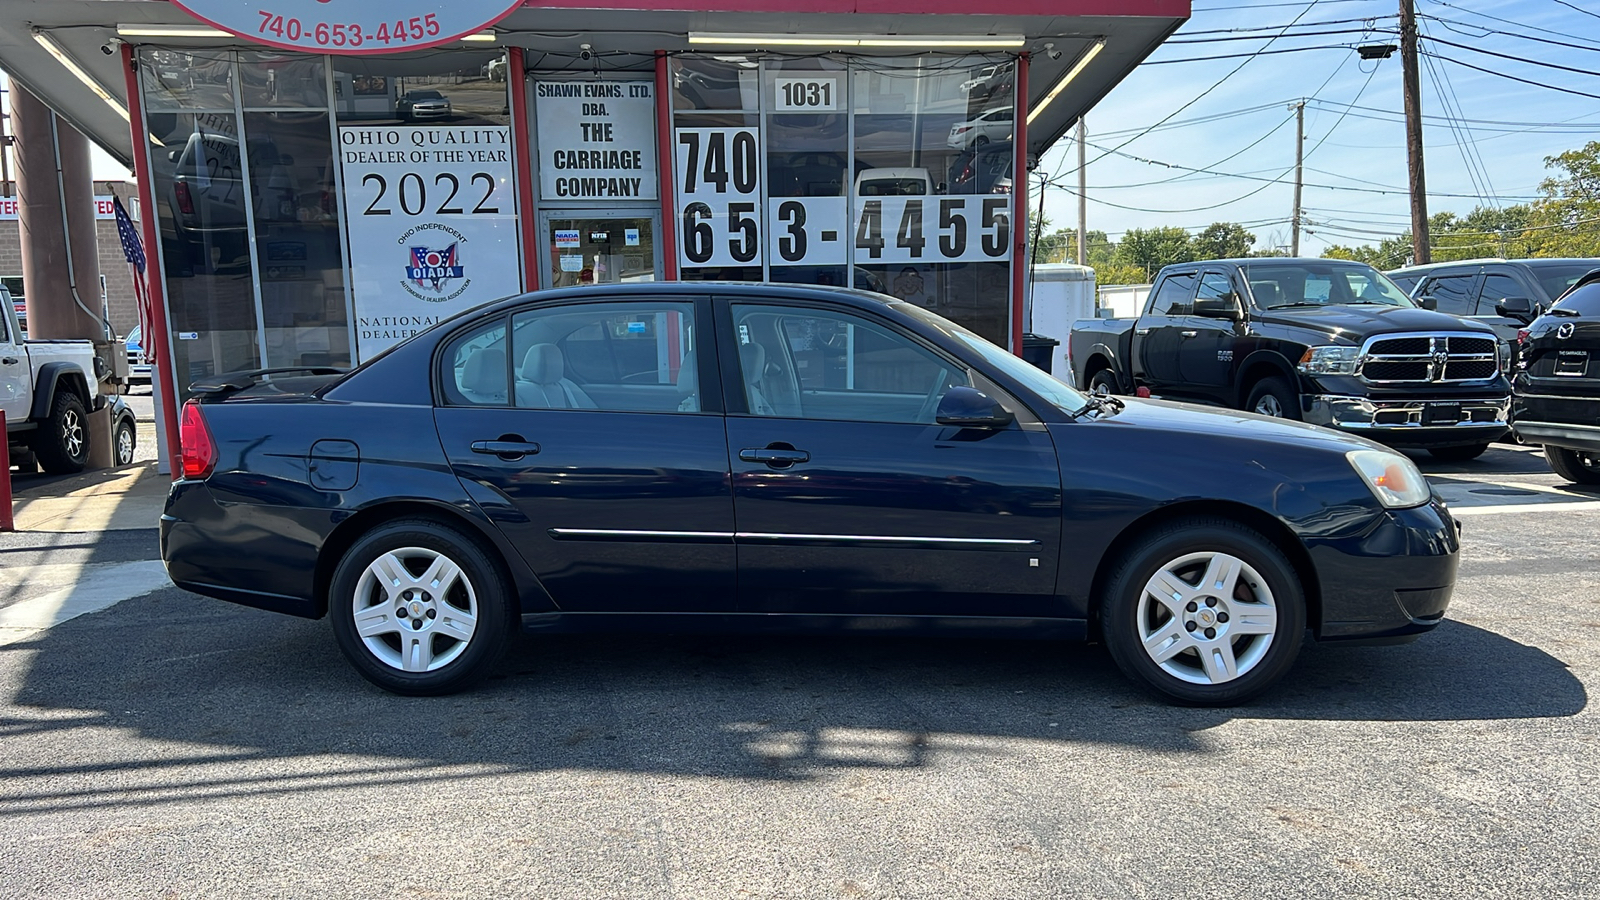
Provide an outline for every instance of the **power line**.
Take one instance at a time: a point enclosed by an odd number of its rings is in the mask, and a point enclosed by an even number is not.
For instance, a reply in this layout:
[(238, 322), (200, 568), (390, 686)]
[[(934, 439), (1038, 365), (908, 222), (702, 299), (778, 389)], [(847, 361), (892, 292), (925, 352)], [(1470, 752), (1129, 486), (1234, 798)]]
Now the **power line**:
[(1567, 0), (1553, 0), (1558, 4), (1572, 9), (1578, 12), (1600, 19), (1600, 14), (1577, 6)]
[(1553, 63), (1549, 63), (1483, 49), (1431, 36), (1423, 36), (1431, 42), (1441, 44), (1481, 54), (1531, 65), (1585, 75), (1600, 77), (1600, 74), (1591, 69), (1571, 67)]
[[(1218, 29), (1196, 30), (1180, 30), (1178, 34), (1185, 35), (1224, 34), (1270, 31), (1278, 29), (1283, 26), (1274, 24), (1265, 26), (1253, 26)], [(1377, 20), (1395, 18), (1394, 13), (1384, 16), (1360, 17), (1299, 23), (1297, 27), (1303, 28), (1362, 22), (1374, 24)], [(1296, 3), (1288, 5), (1300, 5)]]
[[(1262, 36), (1255, 34), (1187, 39), (1169, 39), (1163, 42), (1163, 46), (1194, 44), (1204, 44), (1248, 40), (1260, 40)], [(1286, 39), (1333, 35), (1350, 34), (1355, 31), (1363, 34), (1374, 33), (1396, 33), (1388, 29), (1353, 29), (1345, 28), (1320, 31), (1300, 31), (1293, 34), (1282, 35)]]
[(1435, 58), (1487, 74), (1533, 86), (1594, 99), (1600, 99), (1600, 94), (1591, 93), (1530, 80), (1467, 63), (1461, 60), (1437, 54), (1427, 51), (1418, 51), (1422, 55)]
[[(1293, 7), (1299, 6), (1300, 3), (1288, 2), (1260, 4), (1201, 7), (1191, 7), (1191, 12), (1203, 12), (1233, 10), (1250, 10), (1274, 8)], [(1363, 2), (1375, 2), (1375, 0), (1318, 0), (1327, 5), (1338, 3)]]
[[(1418, 17), (1438, 22), (1448, 30), (1467, 37), (1481, 38), (1491, 34), (1505, 36), (1527, 41), (1593, 52), (1600, 52), (1600, 46), (1592, 44), (1582, 44), (1523, 34), (1516, 32), (1491, 28), (1438, 16), (1420, 15)], [(1467, 33), (1453, 26), (1475, 30), (1480, 33)]]
[(1259, 50), (1247, 53), (1226, 54), (1198, 57), (1187, 57), (1176, 59), (1148, 60), (1140, 64), (1148, 66), (1222, 60), (1244, 58), (1247, 62), (1255, 57), (1310, 51), (1342, 49), (1347, 50), (1356, 49), (1354, 44), (1347, 43), (1306, 47), (1285, 48), (1276, 50)]

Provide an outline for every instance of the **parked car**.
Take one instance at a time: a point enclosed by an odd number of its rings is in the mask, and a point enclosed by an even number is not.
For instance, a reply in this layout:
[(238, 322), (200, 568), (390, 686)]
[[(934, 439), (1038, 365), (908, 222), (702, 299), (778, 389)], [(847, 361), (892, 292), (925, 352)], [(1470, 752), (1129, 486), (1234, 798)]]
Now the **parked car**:
[(121, 395), (108, 395), (107, 405), (111, 412), (113, 458), (117, 466), (129, 465), (133, 462), (137, 445), (137, 422), (133, 411)]
[[(1513, 418), (1518, 435), (1525, 441), (1542, 444), (1551, 469), (1567, 481), (1587, 485), (1600, 485), (1600, 268), (1584, 276), (1519, 335), (1519, 346), (1513, 381)], [(1508, 299), (1503, 306), (1516, 306)]]
[(961, 194), (1010, 193), (1012, 189), (1012, 172), (1014, 164), (1014, 143), (1008, 139), (973, 147), (956, 158), (949, 169), (948, 194)]
[(954, 124), (951, 129), (947, 142), (949, 146), (957, 149), (980, 148), (992, 141), (1011, 141), (1013, 127), (1013, 108), (1009, 105), (987, 110), (972, 119)]
[(855, 195), (859, 197), (868, 196), (926, 196), (934, 193), (932, 179), (927, 169), (919, 167), (903, 168), (880, 167), (860, 170), (855, 177)]
[(1308, 627), (1321, 640), (1412, 639), (1440, 622), (1457, 575), (1458, 526), (1409, 459), (1366, 441), (1319, 428), (1162, 402), (1086, 396), (964, 328), (906, 302), (848, 289), (704, 282), (594, 286), (511, 297), (447, 319), (348, 373), (242, 372), (196, 383), (181, 416), (182, 465), (161, 520), (162, 557), (175, 584), (198, 593), (302, 617), (329, 617), (339, 646), (363, 677), (400, 694), (436, 694), (463, 688), (486, 674), (514, 631), (692, 627), (990, 632), (1101, 639), (1133, 680), (1187, 703), (1234, 703), (1272, 684), (1289, 670)]
[(1160, 396), (1210, 403), (1347, 430), (1393, 446), (1424, 448), (1443, 460), (1472, 460), (1509, 431), (1509, 351), (1486, 325), (1418, 307), (1376, 270), (1362, 263), (1323, 259), (1254, 258), (1195, 262), (1162, 268), (1138, 319), (1092, 319), (1075, 322), (1069, 338), (1069, 358), (1076, 381), (1092, 390), (1120, 393), (1144, 390)]
[(1515, 342), (1518, 333), (1534, 316), (1519, 318), (1498, 313), (1497, 305), (1508, 299), (1525, 298), (1534, 315), (1546, 309), (1582, 276), (1600, 267), (1600, 258), (1592, 259), (1538, 259), (1516, 260), (1490, 259), (1440, 263), (1400, 270), (1390, 275), (1406, 288), (1414, 299), (1426, 307), (1484, 322), (1494, 328), (1504, 341)]
[(396, 115), (407, 122), (427, 119), (448, 119), (452, 113), (451, 101), (437, 90), (408, 90), (397, 102)]
[(127, 355), (129, 371), (128, 378), (130, 382), (141, 382), (150, 383), (152, 376), (152, 370), (149, 358), (142, 346), (142, 325), (135, 325), (124, 339), (125, 351)]
[(23, 334), (8, 291), (0, 286), (0, 408), (5, 414), (7, 441), (20, 452), (31, 452), (45, 471), (52, 474), (72, 474), (83, 470), (89, 458), (89, 411), (100, 408), (105, 402), (100, 394), (97, 361), (93, 343), (86, 340), (28, 340)]

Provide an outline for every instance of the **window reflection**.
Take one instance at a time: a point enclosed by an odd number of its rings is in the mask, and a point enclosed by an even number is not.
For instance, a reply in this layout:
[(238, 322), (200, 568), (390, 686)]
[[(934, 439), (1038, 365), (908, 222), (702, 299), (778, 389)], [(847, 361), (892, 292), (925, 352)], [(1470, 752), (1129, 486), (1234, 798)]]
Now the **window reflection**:
[(334, 103), (339, 122), (372, 124), (397, 123), (428, 125), (510, 124), (506, 58), (503, 53), (492, 51), (451, 51), (404, 57), (338, 57), (334, 64)]

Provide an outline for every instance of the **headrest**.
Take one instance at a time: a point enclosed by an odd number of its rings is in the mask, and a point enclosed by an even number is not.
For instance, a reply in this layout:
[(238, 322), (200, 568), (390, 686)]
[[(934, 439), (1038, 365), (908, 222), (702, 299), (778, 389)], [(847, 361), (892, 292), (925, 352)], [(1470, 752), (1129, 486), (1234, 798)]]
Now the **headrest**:
[(539, 343), (531, 346), (525, 355), (519, 373), (522, 380), (538, 384), (556, 384), (565, 376), (564, 357), (559, 347), (549, 343)]
[(757, 343), (740, 344), (739, 350), (741, 363), (746, 381), (760, 381), (765, 374), (766, 354), (765, 347)]
[(464, 367), (461, 384), (464, 389), (487, 394), (506, 392), (505, 370), (507, 358), (503, 349), (491, 347), (482, 349), (469, 356)]

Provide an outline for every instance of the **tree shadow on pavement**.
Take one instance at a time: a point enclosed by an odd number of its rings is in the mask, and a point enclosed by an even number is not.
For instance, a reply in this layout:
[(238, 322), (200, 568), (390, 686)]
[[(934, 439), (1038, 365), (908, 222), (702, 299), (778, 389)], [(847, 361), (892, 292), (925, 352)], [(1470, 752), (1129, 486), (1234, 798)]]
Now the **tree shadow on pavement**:
[[(293, 790), (296, 775), (269, 785), (253, 777), (209, 783), (218, 762), (316, 757), (362, 761), (356, 768), (314, 767), (321, 784), (362, 784), (394, 777), (450, 777), (451, 767), (513, 771), (579, 769), (776, 780), (813, 778), (830, 769), (918, 767), (935, 754), (1009, 755), (1024, 751), (1016, 739), (1091, 743), (1176, 753), (1211, 753), (1192, 733), (1236, 719), (1410, 722), (1568, 717), (1586, 708), (1587, 692), (1563, 663), (1540, 650), (1455, 621), (1409, 645), (1373, 649), (1308, 645), (1284, 685), (1248, 706), (1224, 710), (1172, 707), (1152, 699), (1122, 678), (1101, 648), (1049, 642), (876, 637), (521, 636), (500, 674), (473, 692), (446, 698), (402, 698), (362, 682), (339, 654), (327, 624), (245, 609), (169, 589), (63, 624), (28, 643), (0, 648), (0, 691), (16, 698), (0, 710), (0, 739), (76, 729), (120, 729), (176, 749), (150, 757), (63, 763), (59, 768), (0, 759), (0, 783), (125, 770), (186, 790), (247, 794)], [(0, 799), (0, 817), (62, 805), (97, 805), (99, 788), (65, 789)], [(116, 803), (165, 801), (117, 794)]]

